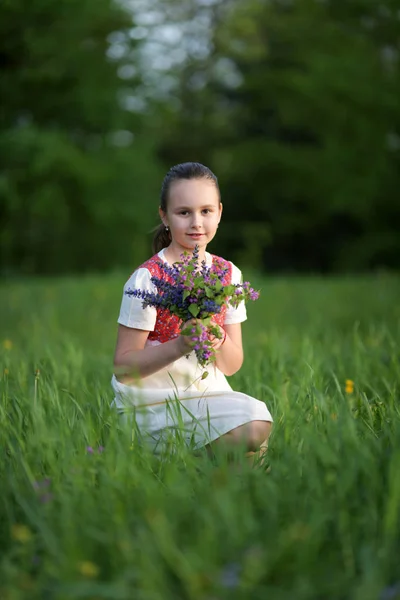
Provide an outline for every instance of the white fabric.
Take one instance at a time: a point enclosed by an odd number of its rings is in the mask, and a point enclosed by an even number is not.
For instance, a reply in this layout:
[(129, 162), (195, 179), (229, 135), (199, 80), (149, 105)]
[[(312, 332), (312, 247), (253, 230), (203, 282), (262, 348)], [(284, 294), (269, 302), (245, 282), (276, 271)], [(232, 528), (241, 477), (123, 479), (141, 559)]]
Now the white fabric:
[(122, 299), (118, 323), (127, 327), (140, 329), (144, 330), (153, 331), (155, 326), (157, 315), (157, 310), (153, 307), (147, 307), (143, 310), (142, 303), (142, 299), (132, 297), (125, 294), (127, 290), (139, 289), (157, 293), (157, 288), (151, 281), (151, 275), (148, 269), (144, 268), (139, 268), (132, 274), (124, 286)]
[[(246, 306), (244, 301), (242, 301), (237, 308), (230, 306), (228, 306), (225, 317), (224, 322), (225, 325), (230, 324), (234, 324), (244, 322), (247, 318)], [(232, 268), (232, 283), (236, 284), (243, 282), (242, 275), (241, 271), (231, 262)]]
[[(177, 429), (193, 440), (195, 447), (201, 447), (233, 429), (253, 420), (272, 421), (272, 417), (264, 403), (248, 395), (233, 391), (223, 373), (215, 366), (207, 366), (208, 376), (203, 380), (204, 369), (199, 366), (194, 351), (187, 357), (183, 357), (150, 376), (142, 378), (138, 385), (126, 385), (117, 380), (114, 374), (111, 382), (115, 393), (114, 406), (122, 413), (134, 415), (139, 429), (147, 434), (156, 451), (165, 433), (172, 432)], [(143, 309), (141, 300), (124, 295), (122, 301), (118, 322), (126, 326), (150, 331), (154, 330), (156, 319), (156, 309), (150, 308)], [(137, 269), (124, 286), (124, 290), (137, 288), (155, 291), (155, 287), (150, 280), (150, 272), (146, 269)], [(246, 319), (246, 311), (244, 302), (236, 309), (228, 309), (224, 324), (240, 323)], [(242, 275), (239, 269), (233, 265), (232, 281), (240, 284)], [(157, 345), (161, 342), (147, 340), (146, 345)], [(211, 255), (207, 255), (206, 262), (211, 259)], [(163, 250), (160, 254), (164, 261)]]

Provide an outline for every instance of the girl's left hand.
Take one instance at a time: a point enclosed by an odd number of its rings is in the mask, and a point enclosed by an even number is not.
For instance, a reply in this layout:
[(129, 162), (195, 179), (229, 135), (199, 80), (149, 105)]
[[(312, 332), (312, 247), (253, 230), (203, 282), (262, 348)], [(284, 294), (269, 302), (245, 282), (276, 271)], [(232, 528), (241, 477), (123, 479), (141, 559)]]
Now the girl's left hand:
[(220, 338), (219, 338), (215, 335), (212, 333), (208, 333), (208, 338), (214, 350), (218, 350), (222, 346), (225, 341), (226, 337), (226, 332), (223, 328), (218, 325), (213, 325), (214, 328), (218, 330), (220, 334)]

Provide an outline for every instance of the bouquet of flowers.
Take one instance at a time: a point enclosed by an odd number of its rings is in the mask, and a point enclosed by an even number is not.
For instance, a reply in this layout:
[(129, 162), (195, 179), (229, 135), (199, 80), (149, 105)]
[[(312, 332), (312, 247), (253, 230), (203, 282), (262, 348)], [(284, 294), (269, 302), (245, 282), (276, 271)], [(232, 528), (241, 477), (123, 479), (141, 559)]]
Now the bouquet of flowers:
[(192, 255), (186, 252), (181, 255), (181, 261), (171, 266), (164, 262), (162, 268), (165, 278), (153, 276), (151, 280), (157, 289), (157, 293), (137, 289), (133, 290), (129, 289), (125, 291), (126, 294), (143, 300), (143, 308), (150, 306), (158, 308), (165, 308), (178, 317), (184, 323), (194, 321), (180, 331), (184, 335), (190, 335), (195, 353), (199, 363), (203, 367), (216, 359), (215, 351), (210, 340), (210, 335), (221, 340), (223, 336), (220, 328), (212, 323), (212, 316), (221, 312), (223, 304), (236, 307), (243, 301), (258, 299), (260, 293), (252, 289), (249, 282), (224, 285), (222, 282), (227, 271), (222, 268), (208, 267), (204, 260), (199, 266), (199, 249), (197, 244)]

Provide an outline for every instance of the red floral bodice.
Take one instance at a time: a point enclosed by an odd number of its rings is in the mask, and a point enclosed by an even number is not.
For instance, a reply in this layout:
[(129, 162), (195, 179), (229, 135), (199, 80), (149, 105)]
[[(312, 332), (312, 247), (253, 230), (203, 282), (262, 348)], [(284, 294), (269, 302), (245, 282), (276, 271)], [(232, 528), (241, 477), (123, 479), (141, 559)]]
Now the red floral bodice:
[[(158, 341), (163, 343), (180, 335), (180, 329), (183, 321), (175, 315), (171, 314), (169, 310), (165, 308), (157, 308), (157, 316), (154, 331), (150, 332), (148, 339), (152, 341)], [(145, 262), (138, 268), (144, 268), (148, 270), (153, 278), (153, 276), (169, 280), (162, 267), (164, 261), (156, 254)], [(211, 269), (227, 269), (226, 273), (220, 282), (226, 285), (230, 284), (232, 280), (232, 266), (230, 262), (218, 256), (212, 255), (212, 264)], [(222, 327), (224, 322), (226, 311), (226, 305), (223, 305), (220, 313), (213, 315), (212, 319), (214, 323), (218, 324)]]

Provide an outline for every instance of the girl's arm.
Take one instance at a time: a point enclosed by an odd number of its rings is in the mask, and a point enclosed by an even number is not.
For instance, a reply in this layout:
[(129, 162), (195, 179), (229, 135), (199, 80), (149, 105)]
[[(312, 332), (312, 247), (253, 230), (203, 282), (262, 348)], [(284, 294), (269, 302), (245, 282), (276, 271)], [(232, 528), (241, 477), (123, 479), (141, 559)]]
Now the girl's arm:
[(143, 377), (148, 376), (162, 369), (191, 351), (190, 342), (189, 338), (181, 336), (159, 345), (144, 347), (150, 331), (142, 330), (119, 325), (117, 341), (114, 359), (114, 372), (117, 378), (120, 382), (128, 385)]
[(226, 324), (223, 329), (226, 333), (225, 341), (221, 344), (221, 340), (216, 340), (214, 346), (216, 350), (216, 366), (221, 370), (224, 375), (229, 376), (237, 372), (242, 366), (244, 357), (243, 353), (242, 340), (241, 323), (235, 324)]

